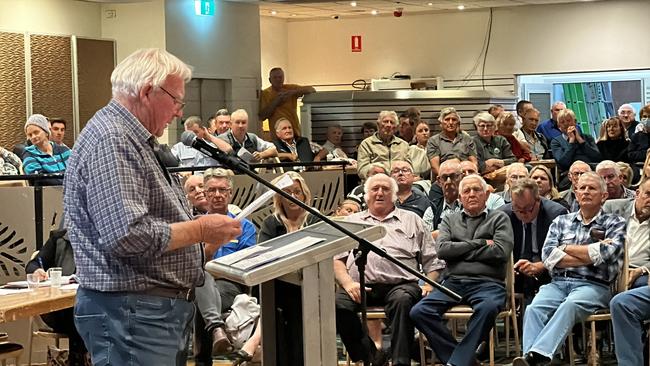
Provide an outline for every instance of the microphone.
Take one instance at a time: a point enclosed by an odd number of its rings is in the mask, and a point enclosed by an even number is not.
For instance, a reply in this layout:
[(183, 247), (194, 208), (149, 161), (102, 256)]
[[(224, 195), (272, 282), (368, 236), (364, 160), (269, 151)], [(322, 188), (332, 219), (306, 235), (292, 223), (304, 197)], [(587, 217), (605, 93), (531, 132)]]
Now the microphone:
[(199, 138), (191, 131), (184, 131), (181, 136), (181, 142), (185, 145), (191, 147), (208, 156), (231, 169), (236, 170), (240, 170), (240, 167), (249, 168), (247, 164), (238, 158), (224, 152), (218, 148)]

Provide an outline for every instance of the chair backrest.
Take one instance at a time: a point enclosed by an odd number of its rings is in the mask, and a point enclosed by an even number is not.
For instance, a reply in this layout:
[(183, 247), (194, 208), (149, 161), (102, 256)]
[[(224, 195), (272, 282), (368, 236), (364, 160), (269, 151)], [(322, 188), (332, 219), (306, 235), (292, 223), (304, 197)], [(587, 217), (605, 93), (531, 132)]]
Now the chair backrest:
[(628, 272), (629, 263), (628, 246), (627, 239), (624, 243), (623, 254), (623, 265), (617, 277), (616, 284), (615, 282), (614, 287), (612, 290), (613, 294), (626, 291), (628, 288), (629, 273)]
[(507, 308), (512, 309), (516, 309), (515, 298), (515, 288), (514, 281), (515, 283), (514, 268), (514, 258), (511, 252), (511, 254), (507, 264), (507, 270), (508, 268), (505, 284), (507, 295), (506, 301), (507, 303)]

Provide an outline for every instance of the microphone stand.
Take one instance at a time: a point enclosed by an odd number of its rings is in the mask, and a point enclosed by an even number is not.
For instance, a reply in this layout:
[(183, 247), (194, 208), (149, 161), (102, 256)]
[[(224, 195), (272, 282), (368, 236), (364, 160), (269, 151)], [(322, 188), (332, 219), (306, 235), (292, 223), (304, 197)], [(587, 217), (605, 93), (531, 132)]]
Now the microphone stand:
[(209, 156), (215, 160), (234, 170), (242, 173), (252, 178), (263, 185), (274, 191), (279, 195), (297, 205), (339, 231), (352, 238), (359, 243), (358, 248), (354, 250), (355, 256), (355, 262), (358, 267), (359, 275), (362, 322), (362, 328), (364, 335), (368, 336), (367, 323), (367, 312), (365, 288), (365, 269), (367, 261), (367, 255), (372, 252), (389, 261), (437, 289), (456, 301), (460, 301), (462, 297), (451, 290), (430, 279), (416, 270), (403, 263), (380, 248), (365, 239), (358, 236), (321, 213), (317, 210), (307, 205), (286, 192), (260, 177), (258, 174), (249, 168), (248, 164), (237, 157), (228, 154), (216, 148), (208, 149), (193, 144), (192, 147)]

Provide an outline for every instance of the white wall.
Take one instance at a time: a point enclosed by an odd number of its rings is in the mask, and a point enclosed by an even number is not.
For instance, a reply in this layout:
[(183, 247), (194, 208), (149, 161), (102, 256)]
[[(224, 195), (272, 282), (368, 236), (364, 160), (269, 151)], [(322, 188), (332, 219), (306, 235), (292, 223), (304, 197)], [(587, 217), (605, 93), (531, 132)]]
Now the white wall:
[[(108, 4), (102, 4), (101, 25), (102, 37), (108, 39), (112, 39), (116, 41), (116, 59), (117, 63), (136, 50), (142, 48), (165, 48), (165, 17), (164, 0), (154, 0), (140, 3)], [(106, 14), (110, 10), (115, 11), (115, 18), (108, 18)]]
[[(287, 21), (288, 61), (287, 73), (293, 82), (304, 84), (347, 83), (360, 78), (368, 79), (389, 76), (395, 72), (417, 76), (441, 76), (449, 78), (466, 75), (472, 68), (480, 52), (484, 39), (489, 11), (474, 11), (416, 15), (406, 14), (400, 18), (382, 16), (334, 20)], [(650, 48), (645, 46), (647, 42), (647, 17), (650, 12), (650, 0), (617, 0), (613, 1), (534, 6), (523, 6), (494, 9), (493, 30), (485, 74), (489, 75), (645, 68), (650, 67)], [(363, 53), (350, 52), (350, 35), (362, 35)], [(262, 59), (273, 58), (276, 51), (264, 48)], [(262, 17), (263, 30), (271, 20)]]
[[(268, 80), (268, 74), (270, 69), (274, 67), (280, 67), (287, 70), (288, 66), (288, 26), (286, 20), (270, 17), (261, 17), (260, 24), (261, 42), (261, 71), (262, 89), (266, 88), (271, 85)], [(285, 77), (287, 83), (291, 83), (291, 74), (287, 73)]]
[(101, 26), (98, 20), (101, 8), (99, 4), (86, 2), (66, 0), (0, 0), (0, 30), (15, 32), (25, 32), (67, 35), (73, 35), (96, 38), (101, 37)]

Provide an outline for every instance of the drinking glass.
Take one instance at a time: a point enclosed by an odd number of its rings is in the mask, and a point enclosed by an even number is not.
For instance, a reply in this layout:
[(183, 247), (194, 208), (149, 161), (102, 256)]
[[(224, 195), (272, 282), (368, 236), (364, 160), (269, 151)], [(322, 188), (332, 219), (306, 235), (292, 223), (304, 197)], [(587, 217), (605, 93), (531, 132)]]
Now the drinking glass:
[(27, 277), (26, 277), (29, 290), (33, 291), (39, 288), (40, 279), (38, 275), (31, 273), (33, 274), (27, 274)]

